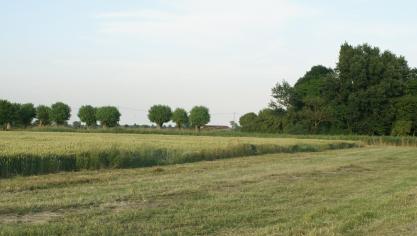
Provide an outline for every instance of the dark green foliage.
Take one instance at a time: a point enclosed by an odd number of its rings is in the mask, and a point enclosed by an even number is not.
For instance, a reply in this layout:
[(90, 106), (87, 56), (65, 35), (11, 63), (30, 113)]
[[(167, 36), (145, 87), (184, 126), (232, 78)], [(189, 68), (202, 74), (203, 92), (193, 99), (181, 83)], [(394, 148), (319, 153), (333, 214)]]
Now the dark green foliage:
[(65, 125), (66, 123), (69, 119), (71, 115), (71, 109), (68, 105), (61, 102), (57, 102), (51, 106), (50, 117), (51, 121), (55, 122), (56, 125)]
[(392, 134), (395, 135), (417, 135), (417, 96), (406, 95), (398, 99), (395, 103), (395, 107), (396, 121), (394, 124)]
[(82, 127), (82, 125), (80, 121), (75, 121), (72, 123), (72, 127), (77, 129)]
[(270, 109), (267, 108), (260, 111), (257, 117), (257, 121), (258, 127), (257, 131), (259, 132), (272, 133), (281, 133), (283, 132), (285, 115), (286, 114), (285, 110), (281, 109), (274, 110)]
[(116, 107), (110, 106), (103, 106), (105, 107), (101, 107), (96, 110), (96, 117), (99, 122), (100, 120), (101, 125), (104, 127), (113, 127), (117, 126), (121, 115), (119, 111)]
[(400, 98), (395, 102), (395, 107), (396, 111), (395, 112), (397, 121), (398, 120), (407, 120), (415, 122), (417, 122), (417, 96), (411, 96), (407, 95)]
[(148, 117), (150, 121), (156, 123), (158, 128), (162, 128), (163, 124), (171, 120), (172, 112), (171, 108), (169, 106), (165, 105), (155, 105), (151, 107), (148, 112)]
[(191, 126), (197, 128), (195, 129), (200, 130), (201, 127), (209, 123), (210, 121), (210, 116), (209, 109), (203, 106), (196, 106), (194, 107), (193, 107), (190, 113), (190, 117), (189, 118)]
[(320, 65), (311, 68), (311, 70), (307, 72), (304, 76), (299, 79), (294, 86), (293, 91), (292, 97), (290, 101), (292, 106), (296, 110), (301, 110), (305, 104), (305, 101), (308, 101), (312, 99), (310, 98), (321, 97), (325, 92), (327, 80), (333, 76), (333, 70)]
[(90, 127), (95, 126), (97, 125), (96, 110), (97, 109), (90, 105), (84, 105), (79, 109), (78, 116), (80, 119), (80, 121), (86, 123), (87, 126)]
[(414, 122), (410, 121), (399, 120), (394, 123), (392, 131), (392, 135), (397, 136), (403, 136), (408, 135), (412, 133), (413, 123)]
[(239, 121), (241, 128), (242, 131), (247, 132), (256, 132), (258, 128), (258, 123), (257, 125), (258, 120), (258, 116), (255, 113), (251, 112), (252, 113), (248, 113), (240, 117)]
[(43, 105), (39, 105), (36, 109), (36, 118), (37, 118), (39, 122), (39, 126), (48, 125), (50, 122), (50, 118), (51, 108), (48, 107)]
[(16, 112), (15, 108), (13, 104), (6, 100), (0, 100), (0, 126), (4, 129), (12, 123), (15, 118), (16, 114)]
[(301, 109), (301, 113), (309, 130), (309, 133), (318, 133), (319, 130), (321, 125), (325, 122), (327, 122), (331, 120), (331, 109), (324, 99), (319, 96), (308, 96), (303, 99), (303, 101), (304, 105), (302, 111)]
[[(335, 70), (321, 66), (315, 66), (296, 82), (293, 87), (286, 82), (278, 83), (272, 90), (272, 95), (274, 99), (270, 104), (271, 109), (286, 108), (286, 115), (283, 124), (284, 132), (301, 134), (306, 133), (349, 133), (371, 135), (385, 135), (405, 133), (412, 135), (416, 134), (416, 100), (412, 97), (417, 97), (417, 69), (411, 69), (404, 58), (388, 51), (382, 52), (377, 48), (365, 44), (354, 47), (346, 43), (341, 46), (338, 63)], [(268, 120), (261, 121), (257, 118), (257, 132), (267, 132), (277, 125)], [(247, 127), (249, 131), (254, 129)]]
[(334, 90), (328, 91), (333, 100), (335, 109), (342, 111), (336, 119), (343, 120), (342, 125), (351, 132), (360, 134), (379, 135), (390, 134), (393, 123), (395, 119), (393, 105), (395, 99), (405, 94), (405, 85), (410, 73), (410, 69), (403, 57), (398, 57), (388, 51), (381, 53), (379, 49), (364, 45), (353, 47), (347, 44), (341, 46), (339, 60), (337, 67), (338, 77), (336, 78)]
[(176, 123), (177, 128), (182, 129), (180, 128), (185, 127), (188, 125), (189, 121), (188, 115), (186, 111), (185, 110), (181, 108), (177, 108), (172, 114), (172, 121)]
[(275, 109), (275, 110), (267, 108), (260, 111), (258, 115), (254, 113), (248, 113), (240, 117), (241, 130), (247, 132), (275, 133), (283, 133), (285, 122), (286, 111), (282, 109)]
[(28, 103), (26, 104), (22, 104), (18, 106), (17, 117), (17, 123), (22, 125), (25, 127), (30, 126), (33, 120), (36, 116), (36, 110), (33, 104), (32, 103)]
[(270, 102), (269, 106), (273, 109), (289, 109), (293, 102), (291, 101), (293, 97), (294, 91), (293, 87), (287, 82), (285, 80), (281, 83), (277, 83), (272, 89), (272, 96), (274, 100)]

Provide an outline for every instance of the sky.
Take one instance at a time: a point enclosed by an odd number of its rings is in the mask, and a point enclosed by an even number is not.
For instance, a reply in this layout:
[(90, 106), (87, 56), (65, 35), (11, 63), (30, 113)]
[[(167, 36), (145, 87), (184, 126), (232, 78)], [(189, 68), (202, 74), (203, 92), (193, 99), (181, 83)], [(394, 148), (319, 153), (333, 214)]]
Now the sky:
[(278, 82), (286, 80), (293, 84), (313, 66), (319, 64), (335, 68), (340, 45), (346, 42), (353, 45), (365, 43), (405, 56), (411, 67), (417, 67), (417, 26), (416, 1), (376, 1), (354, 0), (350, 1), (264, 0), (107, 0), (0, 0), (0, 98), (20, 103), (51, 104), (58, 101), (65, 102), (73, 108), (71, 121), (77, 120), (76, 115), (79, 107), (85, 104), (97, 106), (111, 105), (119, 108), (122, 114), (120, 124), (150, 124), (147, 118), (147, 111), (153, 104), (167, 104), (173, 108), (180, 107), (190, 110), (194, 105), (208, 106), (212, 115), (211, 124), (226, 125), (248, 112), (256, 112), (266, 107), (271, 98), (271, 88)]

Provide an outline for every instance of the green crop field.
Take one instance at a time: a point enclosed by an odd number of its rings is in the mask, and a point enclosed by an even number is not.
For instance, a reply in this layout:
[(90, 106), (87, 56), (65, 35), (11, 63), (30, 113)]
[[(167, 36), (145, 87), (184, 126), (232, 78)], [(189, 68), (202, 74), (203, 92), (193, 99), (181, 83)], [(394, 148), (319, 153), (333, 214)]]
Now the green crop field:
[(117, 168), (127, 168), (182, 163), (261, 154), (285, 152), (320, 151), (328, 149), (337, 149), (357, 146), (359, 142), (349, 141), (343, 141), (285, 138), (226, 137), (191, 136), (177, 135), (116, 134), (104, 133), (69, 133), (25, 132), (0, 132), (0, 177), (7, 177), (15, 175), (28, 175), (86, 169)]
[(172, 150), (185, 151), (192, 151), (221, 149), (242, 144), (246, 144), (261, 145), (266, 144), (288, 146), (298, 144), (323, 145), (331, 143), (340, 143), (345, 141), (336, 141), (312, 139), (280, 138), (233, 137), (186, 136), (182, 135), (162, 135), (122, 134), (100, 133), (68, 133), (25, 132), (0, 132), (0, 155), (15, 154), (38, 154), (42, 155), (47, 154), (74, 154), (94, 150), (108, 150), (113, 148), (117, 148), (125, 150), (135, 150), (146, 147), (153, 148), (164, 148)]
[(384, 146), (337, 150), (312, 153), (286, 153), (247, 157), (145, 168), (70, 172), (37, 176), (7, 178), (0, 181), (0, 232), (4, 235), (16, 234), (45, 235), (75, 235), (79, 234), (102, 235), (161, 235), (341, 235), (415, 235), (417, 218), (417, 149), (413, 147), (392, 147)]

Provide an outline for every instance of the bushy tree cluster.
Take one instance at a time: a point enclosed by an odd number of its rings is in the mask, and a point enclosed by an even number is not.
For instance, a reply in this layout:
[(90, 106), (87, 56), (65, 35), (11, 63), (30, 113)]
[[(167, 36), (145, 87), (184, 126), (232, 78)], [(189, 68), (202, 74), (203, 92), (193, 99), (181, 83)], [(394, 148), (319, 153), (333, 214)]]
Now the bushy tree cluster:
[(90, 105), (85, 105), (80, 107), (78, 114), (78, 116), (81, 122), (86, 123), (84, 124), (88, 127), (96, 127), (97, 125), (97, 121), (99, 121), (101, 126), (105, 128), (118, 126), (120, 120), (121, 114), (118, 109), (117, 107), (111, 106), (107, 106), (99, 107), (97, 108)]
[(37, 118), (39, 125), (45, 125), (53, 122), (58, 125), (65, 124), (70, 117), (71, 110), (69, 106), (61, 102), (58, 102), (49, 107), (41, 105), (35, 108), (35, 106), (31, 103), (22, 104), (16, 103), (12, 103), (6, 100), (0, 100), (0, 125), (5, 129), (9, 129), (13, 126), (22, 127), (26, 127), (32, 125), (32, 121)]
[[(30, 103), (24, 104), (12, 103), (6, 100), (0, 100), (0, 126), (4, 129), (10, 129), (12, 126), (25, 127), (35, 124), (40, 126), (44, 126), (53, 124), (61, 126), (62, 125), (66, 125), (71, 116), (71, 109), (67, 104), (60, 102), (55, 103), (50, 106), (40, 105), (36, 107)], [(97, 122), (98, 120), (103, 127), (113, 127), (117, 126), (121, 115), (117, 107), (107, 106), (96, 108), (90, 105), (86, 105), (79, 108), (78, 116), (83, 123), (88, 127), (97, 127)], [(73, 123), (73, 127), (77, 128), (81, 127), (81, 123), (77, 121)], [(36, 122), (32, 121), (36, 118)]]
[(248, 132), (252, 132), (275, 133), (283, 133), (285, 114), (285, 109), (275, 109), (267, 108), (262, 110), (257, 114), (252, 112), (244, 115), (240, 117), (239, 122), (241, 127), (241, 131)]
[(119, 121), (120, 121), (121, 114), (117, 108), (112, 106), (103, 106), (105, 107), (100, 107), (96, 109), (96, 118), (100, 123), (103, 127), (113, 127), (117, 126)]
[(194, 128), (199, 131), (201, 127), (209, 123), (210, 119), (209, 109), (203, 106), (194, 106), (188, 115), (187, 110), (180, 108), (175, 109), (173, 112), (169, 106), (165, 105), (154, 105), (149, 109), (148, 113), (148, 117), (151, 122), (155, 123), (159, 129), (163, 127), (163, 124), (172, 121), (175, 123), (177, 128), (179, 129), (190, 126)]
[(281, 120), (282, 129), (277, 130), (275, 124), (261, 121), (253, 112), (241, 117), (242, 130), (250, 131), (269, 132), (307, 133), (348, 133), (374, 135), (415, 135), (417, 131), (417, 70), (409, 67), (405, 59), (388, 51), (382, 52), (377, 48), (365, 44), (354, 47), (346, 43), (341, 46), (338, 62), (335, 69), (327, 68), (323, 66), (315, 66), (309, 71), (292, 86), (286, 82), (278, 83), (272, 90), (273, 100), (270, 104), (270, 109), (277, 111), (274, 119)]

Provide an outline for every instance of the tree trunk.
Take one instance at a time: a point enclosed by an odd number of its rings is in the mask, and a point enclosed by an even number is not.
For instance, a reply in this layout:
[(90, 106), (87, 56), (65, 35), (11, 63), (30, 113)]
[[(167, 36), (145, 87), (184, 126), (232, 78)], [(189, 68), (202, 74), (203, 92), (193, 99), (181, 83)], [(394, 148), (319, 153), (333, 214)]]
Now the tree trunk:
[(182, 129), (181, 124), (179, 123), (175, 124), (177, 125), (177, 129), (180, 130)]
[(9, 121), (6, 125), (6, 130), (11, 130), (12, 126), (11, 128), (11, 124)]
[(195, 130), (198, 132), (200, 132), (200, 126), (195, 126)]
[(162, 126), (162, 124), (157, 124), (157, 129), (160, 130)]

